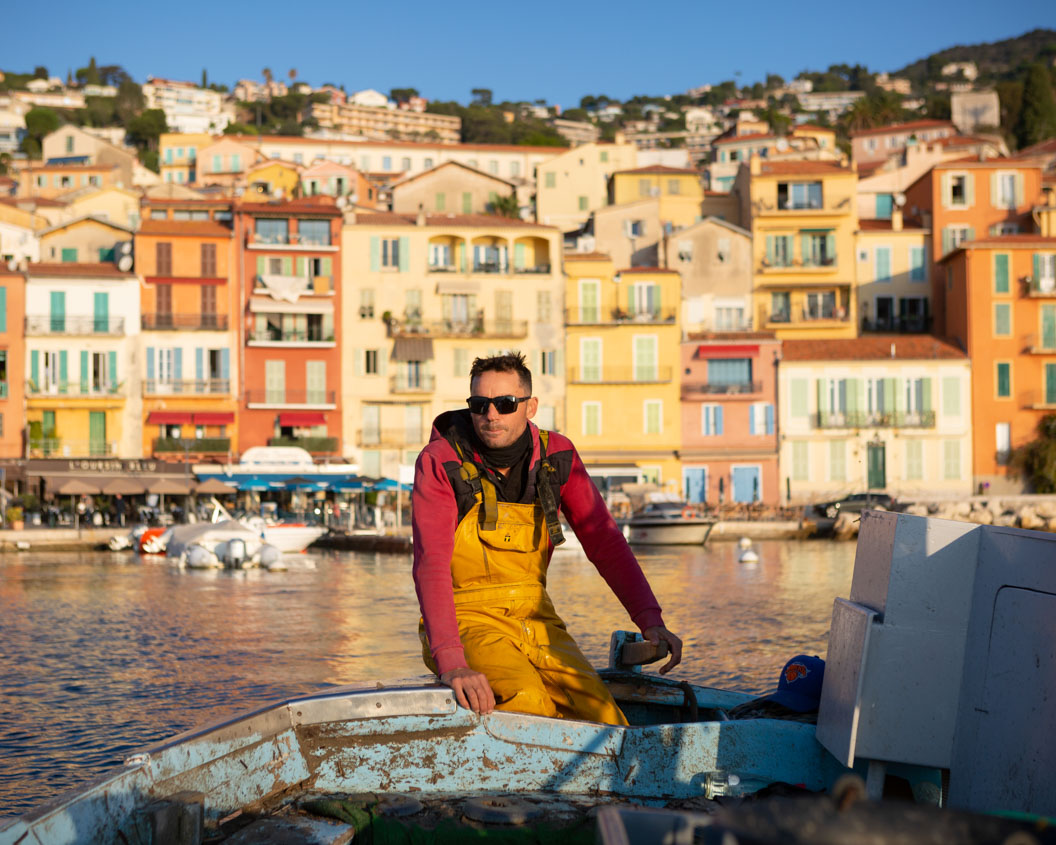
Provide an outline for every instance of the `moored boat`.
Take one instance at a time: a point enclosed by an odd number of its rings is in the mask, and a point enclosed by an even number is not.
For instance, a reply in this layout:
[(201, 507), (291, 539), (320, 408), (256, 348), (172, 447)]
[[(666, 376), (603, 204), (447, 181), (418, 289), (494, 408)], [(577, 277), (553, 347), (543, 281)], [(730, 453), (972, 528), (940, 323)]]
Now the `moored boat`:
[(625, 536), (632, 545), (701, 545), (705, 543), (717, 520), (702, 513), (697, 507), (678, 501), (650, 501), (623, 523)]

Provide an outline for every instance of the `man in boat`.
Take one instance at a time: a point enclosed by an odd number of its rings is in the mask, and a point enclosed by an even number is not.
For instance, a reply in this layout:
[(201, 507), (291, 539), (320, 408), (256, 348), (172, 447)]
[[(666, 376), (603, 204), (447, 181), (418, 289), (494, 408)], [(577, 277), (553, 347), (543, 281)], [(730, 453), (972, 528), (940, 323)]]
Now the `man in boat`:
[(668, 643), (671, 657), (660, 671), (664, 674), (680, 662), (682, 641), (664, 626), (661, 610), (638, 563), (569, 439), (557, 433), (542, 431), (530, 422), (539, 404), (532, 394), (532, 378), (520, 353), (475, 359), (471, 369), (468, 409), (443, 413), (435, 420), (430, 441), (417, 460), (412, 498), (415, 585), (422, 613), (421, 635), (425, 662), (454, 693), (460, 704), (482, 714), (498, 709), (626, 725), (625, 717), (558, 617), (545, 588), (547, 566), (555, 544), (563, 541), (557, 510), (561, 509), (587, 554), (648, 641)]

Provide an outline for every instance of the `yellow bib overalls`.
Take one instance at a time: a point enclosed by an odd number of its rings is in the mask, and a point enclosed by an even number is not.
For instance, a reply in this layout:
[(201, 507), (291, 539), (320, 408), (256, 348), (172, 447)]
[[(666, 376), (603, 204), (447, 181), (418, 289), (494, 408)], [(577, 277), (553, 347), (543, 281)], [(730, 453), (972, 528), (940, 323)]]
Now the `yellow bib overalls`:
[[(555, 717), (559, 716), (620, 725), (629, 724), (595, 670), (584, 657), (555, 610), (545, 587), (549, 555), (549, 536), (543, 508), (538, 499), (532, 504), (497, 502), (494, 484), (460, 450), (463, 478), (473, 483), (477, 502), (456, 527), (451, 565), (455, 607), (461, 641), (469, 668), (485, 674), (496, 696), (496, 709)], [(420, 628), (425, 663), (433, 673), (437, 671), (422, 624)], [(549, 483), (541, 466), (537, 485)], [(545, 455), (547, 437), (541, 446)]]

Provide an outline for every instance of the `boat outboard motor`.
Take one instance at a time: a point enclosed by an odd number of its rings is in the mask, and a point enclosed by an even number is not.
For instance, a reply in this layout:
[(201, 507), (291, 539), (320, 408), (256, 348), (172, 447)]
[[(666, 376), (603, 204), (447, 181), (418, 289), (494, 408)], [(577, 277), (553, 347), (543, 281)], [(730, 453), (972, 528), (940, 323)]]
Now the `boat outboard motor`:
[(233, 538), (227, 541), (223, 556), (223, 561), (226, 566), (233, 568), (243, 568), (246, 560), (246, 545), (245, 541), (239, 538)]

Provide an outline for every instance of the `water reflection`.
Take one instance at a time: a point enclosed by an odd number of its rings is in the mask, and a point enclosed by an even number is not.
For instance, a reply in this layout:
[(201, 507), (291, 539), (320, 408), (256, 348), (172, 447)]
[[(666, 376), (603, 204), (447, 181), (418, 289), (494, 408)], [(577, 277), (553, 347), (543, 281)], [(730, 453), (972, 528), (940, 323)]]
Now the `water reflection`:
[[(130, 750), (254, 705), (332, 685), (423, 675), (417, 632), (418, 608), (406, 556), (347, 554), (314, 555), (284, 573), (178, 571), (159, 561), (139, 563), (126, 554), (10, 554), (0, 558), (0, 817), (14, 815), (120, 761)], [(772, 687), (785, 660), (797, 652), (824, 654), (833, 597), (849, 592), (854, 546), (834, 543), (757, 543), (758, 565), (738, 564), (739, 548), (728, 542), (704, 548), (641, 553), (640, 558), (665, 612), (665, 621), (687, 644), (679, 679), (757, 692)], [(559, 555), (550, 566), (549, 586), (556, 605), (591, 661), (604, 665), (611, 630), (631, 627), (626, 614), (586, 559)]]

